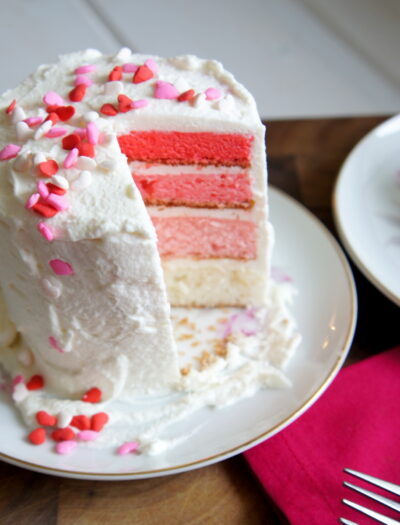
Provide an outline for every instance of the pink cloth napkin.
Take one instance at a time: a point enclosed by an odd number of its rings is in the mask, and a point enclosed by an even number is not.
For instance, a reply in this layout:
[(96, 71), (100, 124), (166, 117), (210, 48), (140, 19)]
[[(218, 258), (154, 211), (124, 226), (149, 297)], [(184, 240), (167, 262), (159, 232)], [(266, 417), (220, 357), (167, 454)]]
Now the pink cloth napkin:
[(363, 524), (367, 518), (342, 504), (342, 498), (347, 498), (398, 519), (400, 515), (392, 514), (380, 505), (342, 486), (344, 480), (366, 487), (365, 483), (343, 473), (344, 466), (400, 484), (400, 346), (341, 370), (334, 382), (315, 404), (302, 416), (281, 432), (245, 453), (245, 457), (269, 495), (293, 525), (321, 525), (337, 523), (340, 516)]

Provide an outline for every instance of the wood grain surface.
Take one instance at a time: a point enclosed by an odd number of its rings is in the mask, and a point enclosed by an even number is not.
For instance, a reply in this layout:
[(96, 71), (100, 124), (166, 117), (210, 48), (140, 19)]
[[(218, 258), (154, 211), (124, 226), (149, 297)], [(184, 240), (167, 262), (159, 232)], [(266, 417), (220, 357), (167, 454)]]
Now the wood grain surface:
[[(32, 472), (0, 462), (0, 525), (44, 525), (128, 524), (161, 525), (178, 524), (187, 525), (216, 524), (282, 525), (288, 523), (262, 489), (241, 455), (231, 459), (197, 470), (181, 474), (137, 481), (115, 481), (107, 482), (64, 479)], [(335, 235), (331, 206), (332, 192), (339, 169), (346, 156), (359, 139), (387, 117), (326, 119), (293, 121), (276, 121), (268, 124), (267, 142), (270, 183), (282, 189), (301, 202), (322, 220)], [(359, 314), (356, 334), (347, 363), (359, 360), (398, 343), (398, 308), (380, 293), (353, 267), (359, 300)]]

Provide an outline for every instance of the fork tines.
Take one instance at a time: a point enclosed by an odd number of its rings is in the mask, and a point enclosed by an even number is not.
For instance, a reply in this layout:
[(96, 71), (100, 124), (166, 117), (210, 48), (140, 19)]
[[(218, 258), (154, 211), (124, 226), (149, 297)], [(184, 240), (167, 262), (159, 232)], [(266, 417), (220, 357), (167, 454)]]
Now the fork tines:
[[(351, 475), (366, 481), (370, 483), (394, 494), (400, 496), (400, 486), (360, 472), (350, 469), (344, 469), (345, 472)], [(400, 513), (400, 503), (386, 497), (377, 494), (369, 490), (357, 486), (348, 482), (342, 483), (347, 487), (372, 499)], [(390, 518), (347, 499), (343, 499), (342, 502), (351, 507), (385, 525), (399, 525), (400, 521)], [(349, 525), (358, 525), (348, 520), (340, 517), (340, 522)]]

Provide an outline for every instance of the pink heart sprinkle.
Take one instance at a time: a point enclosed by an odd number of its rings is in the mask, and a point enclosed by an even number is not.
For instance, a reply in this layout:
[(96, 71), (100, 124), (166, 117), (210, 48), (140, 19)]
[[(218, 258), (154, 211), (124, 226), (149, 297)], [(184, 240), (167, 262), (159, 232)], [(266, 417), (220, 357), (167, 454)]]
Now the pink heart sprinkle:
[(126, 442), (119, 447), (117, 452), (119, 456), (120, 455), (125, 455), (135, 451), (138, 449), (139, 443), (137, 442)]
[(49, 195), (49, 191), (47, 186), (43, 181), (39, 181), (37, 184), (37, 188), (40, 196), (44, 199), (46, 199)]
[(83, 84), (88, 87), (90, 87), (93, 83), (93, 81), (89, 78), (84, 75), (79, 75), (75, 78), (74, 82), (74, 86), (77, 86)]
[(7, 144), (0, 152), (0, 161), (7, 160), (14, 158), (17, 156), (22, 147), (18, 145), (12, 144)]
[(160, 99), (176, 99), (179, 95), (179, 93), (177, 89), (171, 84), (167, 82), (163, 81), (158, 81), (155, 88), (154, 97)]
[(153, 59), (149, 58), (144, 63), (145, 67), (146, 65), (155, 75), (158, 71), (158, 67), (156, 63)]
[(137, 100), (132, 102), (132, 107), (133, 109), (137, 109), (142, 108), (148, 106), (149, 103), (148, 100), (142, 99)]
[(78, 75), (92, 72), (96, 70), (96, 65), (94, 64), (88, 64), (79, 67), (75, 69), (74, 73)]
[(98, 143), (99, 139), (99, 131), (97, 125), (93, 122), (89, 122), (86, 129), (87, 130), (87, 134), (88, 140), (90, 144), (95, 145)]
[(38, 222), (37, 228), (39, 232), (46, 240), (50, 242), (54, 239), (54, 235), (50, 227), (45, 224), (46, 223), (41, 222), (39, 224)]
[(40, 197), (40, 194), (38, 193), (33, 193), (27, 200), (25, 206), (26, 209), (29, 209), (33, 207), (38, 201)]
[(75, 128), (73, 133), (78, 135), (79, 136), (83, 139), (85, 139), (87, 136), (87, 132), (86, 128)]
[(24, 122), (30, 127), (34, 127), (42, 123), (44, 119), (41, 117), (30, 117), (22, 121)]
[(136, 65), (132, 63), (127, 63), (122, 66), (122, 68), (123, 72), (128, 73), (135, 73), (139, 66)]
[(92, 430), (85, 430), (83, 431), (82, 431), (77, 434), (77, 438), (82, 441), (93, 441), (97, 439), (100, 433)]
[(73, 267), (67, 262), (59, 259), (53, 259), (49, 261), (49, 264), (55, 274), (60, 275), (73, 275), (74, 273)]
[(59, 195), (55, 193), (50, 193), (46, 200), (46, 202), (59, 211), (65, 211), (69, 209), (69, 202), (67, 198), (63, 195)]
[(12, 386), (16, 386), (18, 384), (23, 382), (24, 381), (24, 377), (21, 375), (16, 375), (12, 380)]
[(205, 90), (206, 99), (209, 100), (213, 100), (218, 99), (222, 97), (222, 93), (219, 89), (215, 88), (209, 88)]
[(48, 138), (55, 138), (60, 137), (64, 135), (68, 132), (66, 128), (60, 127), (53, 127), (44, 135)]
[(62, 353), (64, 353), (65, 352), (63, 348), (59, 345), (58, 341), (52, 336), (49, 336), (48, 340), (50, 345), (59, 352)]
[(43, 98), (43, 102), (47, 105), (53, 106), (63, 106), (65, 103), (62, 97), (57, 93), (53, 91), (50, 91), (45, 94)]
[(74, 166), (79, 155), (79, 151), (78, 148), (73, 148), (67, 155), (63, 163), (63, 167), (67, 169), (68, 169)]
[(58, 454), (65, 455), (70, 453), (77, 447), (78, 443), (75, 441), (69, 440), (65, 440), (67, 441), (62, 441), (56, 444), (56, 445), (55, 449)]

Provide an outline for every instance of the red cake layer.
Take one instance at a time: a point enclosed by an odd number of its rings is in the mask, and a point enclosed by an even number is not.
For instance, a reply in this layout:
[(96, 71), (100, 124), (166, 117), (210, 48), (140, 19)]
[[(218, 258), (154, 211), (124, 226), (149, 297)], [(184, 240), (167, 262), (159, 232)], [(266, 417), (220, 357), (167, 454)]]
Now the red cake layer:
[(246, 221), (190, 216), (179, 216), (177, 217), (151, 217), (157, 233), (158, 241), (158, 247), (161, 257), (169, 258), (190, 257), (203, 259), (209, 258), (256, 259), (256, 228), (254, 222)]
[(185, 164), (236, 166), (250, 167), (252, 136), (241, 134), (220, 134), (209, 132), (199, 132), (195, 133), (172, 131), (133, 131), (129, 134), (118, 137), (121, 150), (130, 160), (137, 160), (147, 162), (163, 163), (172, 165)]
[(179, 205), (195, 207), (248, 208), (252, 206), (252, 195), (249, 177), (246, 172), (239, 173), (226, 173), (214, 174), (192, 173), (152, 175), (133, 173), (134, 180), (139, 189), (144, 200), (147, 205)]

